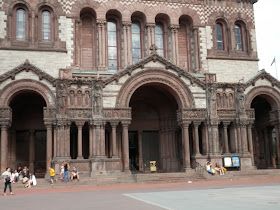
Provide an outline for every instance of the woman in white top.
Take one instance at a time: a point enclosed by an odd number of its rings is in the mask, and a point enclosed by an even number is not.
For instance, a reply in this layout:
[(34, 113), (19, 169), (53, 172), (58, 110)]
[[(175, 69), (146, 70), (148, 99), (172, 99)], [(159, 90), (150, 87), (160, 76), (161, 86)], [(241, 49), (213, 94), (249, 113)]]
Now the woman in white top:
[(15, 194), (12, 192), (11, 181), (11, 174), (9, 166), (3, 174), (2, 172), (2, 176), (4, 176), (4, 181), (5, 185), (4, 190), (4, 196), (6, 196), (6, 192), (7, 186), (9, 186), (10, 194), (13, 195)]
[(64, 169), (64, 165), (62, 163), (60, 170), (60, 179), (63, 180)]

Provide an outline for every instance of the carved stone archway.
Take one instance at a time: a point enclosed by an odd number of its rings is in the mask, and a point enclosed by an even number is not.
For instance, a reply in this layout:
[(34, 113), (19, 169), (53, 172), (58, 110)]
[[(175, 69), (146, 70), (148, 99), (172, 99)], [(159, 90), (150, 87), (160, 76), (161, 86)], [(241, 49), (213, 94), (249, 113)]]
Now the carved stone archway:
[(274, 88), (266, 86), (258, 86), (249, 91), (246, 96), (246, 100), (245, 103), (246, 109), (250, 109), (252, 102), (253, 101), (255, 97), (260, 96), (266, 99), (270, 104), (272, 108), (272, 110), (280, 109), (280, 93)]
[(147, 70), (137, 73), (132, 76), (125, 82), (120, 91), (118, 95), (116, 103), (116, 107), (129, 107), (130, 98), (137, 89), (142, 86), (148, 84), (158, 84), (162, 85), (173, 95), (177, 102), (179, 108), (195, 108), (195, 104), (194, 99), (190, 90), (186, 84), (179, 78), (173, 74), (169, 72), (160, 70)]
[(11, 101), (14, 97), (16, 95), (24, 91), (33, 91), (37, 93), (43, 97), (46, 103), (47, 107), (56, 107), (55, 104), (56, 104), (55, 97), (51, 90), (45, 85), (36, 81), (28, 79), (23, 79), (25, 80), (19, 80), (11, 83), (2, 89), (0, 93), (0, 106), (4, 107), (8, 107)]

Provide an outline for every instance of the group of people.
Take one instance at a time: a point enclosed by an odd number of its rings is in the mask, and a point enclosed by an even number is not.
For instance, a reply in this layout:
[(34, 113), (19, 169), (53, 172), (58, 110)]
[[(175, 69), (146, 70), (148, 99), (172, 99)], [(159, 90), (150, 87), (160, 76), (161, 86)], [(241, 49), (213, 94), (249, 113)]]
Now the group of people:
[[(60, 167), (60, 180), (64, 182), (62, 183), (66, 183), (70, 182), (69, 177), (70, 166), (68, 162), (64, 161), (63, 162)], [(77, 179), (79, 182), (79, 173), (76, 167), (73, 167), (70, 178), (72, 180)], [(54, 184), (55, 177), (55, 173), (54, 169), (50, 167), (49, 170), (50, 170), (50, 174), (51, 184)]]
[(226, 170), (225, 168), (221, 166), (217, 163), (215, 165), (214, 169), (210, 168), (212, 167), (212, 163), (209, 161), (207, 161), (206, 164), (206, 171), (210, 174), (215, 175), (217, 173), (221, 174), (219, 175), (224, 175)]

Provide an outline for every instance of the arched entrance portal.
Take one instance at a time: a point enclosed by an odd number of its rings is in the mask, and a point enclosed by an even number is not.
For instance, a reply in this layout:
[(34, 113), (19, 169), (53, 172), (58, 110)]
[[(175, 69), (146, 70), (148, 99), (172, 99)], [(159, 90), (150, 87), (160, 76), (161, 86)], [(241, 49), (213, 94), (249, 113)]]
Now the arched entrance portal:
[(132, 108), (132, 120), (129, 129), (129, 155), (131, 170), (139, 170), (141, 171), (150, 170), (150, 161), (157, 161), (157, 169), (164, 172), (181, 170), (182, 166), (182, 142), (180, 136), (179, 138), (181, 132), (176, 119), (176, 111), (178, 110), (178, 106), (174, 96), (170, 92), (167, 86), (162, 84), (153, 83), (151, 84), (146, 84), (138, 88), (131, 97), (129, 106)]
[(272, 168), (276, 168), (276, 156), (277, 152), (276, 141), (276, 133), (273, 125), (271, 124), (270, 113), (276, 105), (270, 97), (266, 95), (257, 95), (252, 101), (251, 106), (255, 111), (255, 119), (254, 126), (252, 131), (254, 150), (254, 161), (255, 166), (259, 169)]
[(46, 103), (44, 99), (41, 95), (34, 91), (30, 90), (26, 90), (15, 94), (10, 101), (9, 105), (12, 110), (12, 122), (11, 126), (9, 130), (9, 142), (12, 142), (9, 144), (10, 154), (10, 165), (14, 168), (21, 166), (28, 166), (30, 171), (38, 175), (41, 174), (45, 174), (46, 170), (46, 130), (43, 119), (43, 107), (46, 107)]

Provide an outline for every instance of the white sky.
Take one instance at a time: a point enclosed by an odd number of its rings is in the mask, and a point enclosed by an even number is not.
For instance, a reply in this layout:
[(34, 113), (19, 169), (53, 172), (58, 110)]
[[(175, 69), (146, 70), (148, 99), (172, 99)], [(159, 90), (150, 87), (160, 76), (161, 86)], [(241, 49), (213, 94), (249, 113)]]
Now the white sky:
[(272, 67), (271, 64), (272, 62), (275, 56), (276, 57), (276, 61), (278, 72), (278, 79), (280, 79), (280, 23), (279, 25), (280, 17), (280, 0), (260, 0), (254, 4), (255, 14), (256, 33), (257, 39), (258, 56), (260, 60), (259, 63), (259, 70), (264, 69), (273, 76), (276, 77), (276, 68), (275, 63)]

